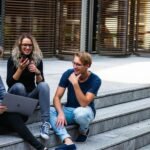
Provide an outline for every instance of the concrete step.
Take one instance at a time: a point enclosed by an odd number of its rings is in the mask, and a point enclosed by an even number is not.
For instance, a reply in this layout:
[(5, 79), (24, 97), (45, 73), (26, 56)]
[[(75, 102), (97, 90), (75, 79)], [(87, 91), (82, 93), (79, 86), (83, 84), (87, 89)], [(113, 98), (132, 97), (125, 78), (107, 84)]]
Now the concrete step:
[[(0, 135), (0, 150), (33, 150), (33, 147), (28, 144), (25, 142), (19, 137), (18, 136), (16, 133), (10, 133), (12, 134), (7, 135), (9, 134), (5, 135)], [(36, 124), (28, 125), (28, 126), (32, 132), (35, 136), (36, 137), (40, 136), (39, 135), (39, 128), (41, 123), (34, 123)]]
[[(108, 93), (104, 93), (99, 96), (96, 97), (95, 101), (95, 105), (96, 109), (102, 108), (115, 105), (119, 104), (133, 101), (145, 98), (150, 97), (150, 87), (144, 86), (145, 87), (140, 87), (133, 89), (125, 89), (122, 91), (113, 91)], [(41, 120), (39, 108), (37, 108), (35, 112), (32, 114), (27, 123), (28, 124), (34, 123), (35, 122), (39, 122)]]
[(93, 135), (99, 133), (103, 132), (117, 128), (124, 126), (141, 121), (150, 118), (149, 113), (150, 115), (150, 98), (145, 98), (145, 99), (129, 102), (108, 107), (99, 109), (98, 108), (97, 113), (94, 122), (95, 123), (91, 125), (92, 127), (91, 132)]
[[(125, 126), (138, 122), (145, 120), (150, 118), (149, 113), (150, 115), (150, 98), (146, 98), (144, 99), (135, 101), (121, 104), (116, 105), (105, 108), (98, 109), (97, 112), (96, 116), (94, 120), (91, 124), (90, 127), (90, 131), (89, 136), (95, 135), (101, 133)], [(22, 140), (15, 137), (11, 138), (11, 140), (10, 141), (10, 136), (6, 136), (5, 139), (2, 135), (3, 139), (3, 141), (0, 137), (0, 143), (1, 143), (0, 147), (10, 147), (15, 145), (17, 149), (17, 145), (20, 146), (22, 142), (24, 146), (25, 145), (26, 145)], [(53, 131), (51, 131), (50, 134), (50, 140), (46, 141), (46, 143), (45, 144), (50, 147), (56, 146), (57, 145), (61, 143), (55, 135)], [(29, 125), (28, 126), (37, 138), (39, 138), (39, 135), (40, 123), (33, 123)], [(77, 137), (77, 128), (74, 124), (73, 126), (68, 126), (67, 129), (74, 139)]]
[[(82, 144), (80, 143), (76, 143), (77, 147), (77, 150), (135, 150), (147, 144), (150, 144), (150, 119), (147, 120), (120, 128), (110, 131), (92, 136), (88, 137), (87, 142)], [(54, 150), (56, 148), (54, 147), (52, 148), (48, 149), (50, 150)], [(144, 149), (139, 149), (142, 150)]]
[(147, 145), (136, 150), (150, 150), (150, 144), (148, 145)]
[(150, 86), (143, 86), (134, 88), (126, 89), (125, 89), (117, 91), (116, 90), (107, 92), (108, 93), (99, 93), (95, 100), (95, 105), (97, 109), (100, 108), (106, 107), (114, 105), (128, 102), (133, 101), (140, 99), (141, 99), (145, 98), (150, 97)]

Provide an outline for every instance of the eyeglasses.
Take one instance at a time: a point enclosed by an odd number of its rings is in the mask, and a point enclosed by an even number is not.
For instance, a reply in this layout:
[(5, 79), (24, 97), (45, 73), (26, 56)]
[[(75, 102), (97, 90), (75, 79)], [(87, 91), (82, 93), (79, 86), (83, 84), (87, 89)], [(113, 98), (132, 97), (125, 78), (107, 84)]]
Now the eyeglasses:
[(22, 44), (20, 45), (24, 48), (30, 47), (28, 48), (33, 48), (33, 45), (31, 44)]
[(72, 64), (77, 67), (83, 67), (85, 65), (77, 63), (73, 61)]

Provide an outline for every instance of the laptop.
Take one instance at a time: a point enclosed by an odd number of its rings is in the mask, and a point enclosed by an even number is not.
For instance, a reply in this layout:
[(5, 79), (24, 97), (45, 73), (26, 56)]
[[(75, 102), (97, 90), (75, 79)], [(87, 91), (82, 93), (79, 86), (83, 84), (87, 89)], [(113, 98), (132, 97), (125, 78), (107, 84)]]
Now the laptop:
[(7, 112), (16, 112), (24, 115), (29, 116), (32, 114), (36, 107), (38, 103), (38, 100), (36, 99), (31, 98), (18, 95), (14, 95), (14, 94), (7, 93), (4, 97), (3, 101), (2, 99), (2, 104), (6, 106), (7, 106), (8, 109)]

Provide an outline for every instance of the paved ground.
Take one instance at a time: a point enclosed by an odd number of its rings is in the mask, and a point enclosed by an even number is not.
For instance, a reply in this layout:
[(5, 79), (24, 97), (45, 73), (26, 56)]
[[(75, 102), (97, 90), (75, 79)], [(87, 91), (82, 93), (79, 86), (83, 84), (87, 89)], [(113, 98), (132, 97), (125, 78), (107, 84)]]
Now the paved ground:
[[(150, 84), (150, 58), (144, 57), (133, 56), (125, 57), (114, 57), (104, 56), (94, 55), (92, 56), (93, 60), (93, 63), (90, 69), (90, 70), (94, 72), (100, 76), (102, 80), (102, 85), (100, 90), (99, 91), (99, 95), (111, 92), (120, 91), (124, 89), (128, 89), (147, 85), (148, 87)], [(55, 92), (57, 85), (62, 74), (65, 70), (72, 67), (72, 65), (71, 61), (68, 61), (60, 60), (56, 58), (46, 58), (48, 59), (44, 59), (44, 71), (46, 82), (48, 82), (50, 86), (51, 92), (51, 103)], [(0, 59), (0, 73), (4, 82), (6, 81), (6, 68), (7, 60), (4, 60)], [(5, 85), (7, 89), (7, 85), (5, 84)]]

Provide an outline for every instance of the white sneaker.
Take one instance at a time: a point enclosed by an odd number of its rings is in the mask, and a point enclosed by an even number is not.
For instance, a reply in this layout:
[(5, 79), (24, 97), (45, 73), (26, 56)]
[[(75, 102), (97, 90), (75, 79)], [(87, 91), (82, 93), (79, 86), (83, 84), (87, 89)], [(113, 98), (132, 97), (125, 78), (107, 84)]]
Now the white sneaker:
[(48, 122), (44, 122), (41, 127), (40, 132), (41, 137), (46, 140), (50, 139), (49, 138), (49, 131), (51, 126), (50, 125)]

